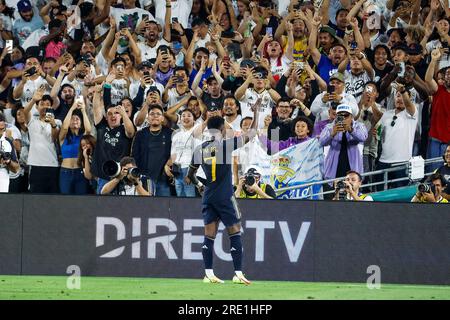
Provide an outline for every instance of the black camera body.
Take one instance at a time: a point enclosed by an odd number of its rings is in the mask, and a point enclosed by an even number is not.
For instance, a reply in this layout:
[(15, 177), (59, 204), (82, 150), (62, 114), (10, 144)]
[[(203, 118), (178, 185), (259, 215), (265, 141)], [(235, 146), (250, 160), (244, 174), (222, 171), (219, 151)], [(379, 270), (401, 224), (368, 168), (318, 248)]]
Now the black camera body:
[(12, 154), (10, 152), (6, 152), (2, 150), (0, 150), (0, 159), (3, 160), (7, 161), (12, 159)]
[(337, 199), (340, 201), (345, 201), (346, 199), (347, 191), (347, 187), (343, 180), (336, 182), (336, 189), (335, 189), (337, 193)]
[(256, 181), (255, 176), (255, 175), (251, 173), (247, 173), (244, 177), (245, 180), (244, 181), (245, 185), (250, 186), (254, 185)]
[(417, 188), (418, 191), (422, 193), (431, 193), (435, 194), (436, 190), (434, 184), (430, 183), (420, 183)]

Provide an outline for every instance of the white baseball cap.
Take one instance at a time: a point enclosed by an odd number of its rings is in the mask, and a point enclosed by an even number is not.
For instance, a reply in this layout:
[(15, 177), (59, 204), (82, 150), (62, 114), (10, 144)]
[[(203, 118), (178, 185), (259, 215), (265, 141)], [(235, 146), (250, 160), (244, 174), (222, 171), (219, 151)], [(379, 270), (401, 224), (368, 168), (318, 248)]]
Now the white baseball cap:
[(351, 114), (352, 114), (352, 107), (346, 104), (341, 104), (337, 106), (336, 110), (336, 114), (338, 114), (340, 112), (347, 112)]

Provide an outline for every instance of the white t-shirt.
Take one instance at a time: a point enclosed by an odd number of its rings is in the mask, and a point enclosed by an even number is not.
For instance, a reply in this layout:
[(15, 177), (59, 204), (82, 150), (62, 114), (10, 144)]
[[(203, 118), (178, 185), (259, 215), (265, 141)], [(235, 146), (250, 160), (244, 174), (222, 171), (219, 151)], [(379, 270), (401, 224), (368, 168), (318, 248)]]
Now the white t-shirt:
[[(56, 152), (55, 143), (52, 138), (51, 133), (51, 125), (38, 119), (32, 117), (29, 122), (28, 125), (30, 140), (30, 147), (28, 157), (28, 165), (35, 166), (58, 167), (59, 165)], [(61, 126), (61, 120), (55, 120), (57, 126)]]
[(289, 68), (289, 66), (291, 62), (285, 55), (283, 55), (280, 60), (280, 65), (278, 65), (278, 60), (277, 58), (273, 59), (271, 58), (270, 60), (271, 70), (273, 77), (278, 76), (278, 78), (282, 78), (281, 77)]
[(42, 84), (48, 85), (45, 94), (50, 94), (50, 87), (45, 79), (39, 76), (36, 80), (27, 80), (23, 88), (22, 96), (20, 98), (21, 104), (25, 107), (29, 101), (31, 101), (34, 94), (37, 90)]
[(112, 104), (116, 104), (122, 99), (129, 96), (128, 84), (126, 80), (124, 79), (116, 79), (112, 81), (111, 86), (111, 100)]
[(258, 129), (264, 128), (264, 118), (268, 115), (272, 115), (272, 110), (275, 105), (274, 101), (267, 90), (262, 91), (261, 93), (257, 93), (253, 88), (248, 88), (245, 92), (244, 96), (240, 99), (242, 117), (253, 117), (253, 112), (251, 108), (256, 102), (258, 98), (261, 98), (262, 100), (261, 106), (259, 112), (258, 125)]
[(142, 22), (142, 15), (148, 15), (148, 21), (154, 21), (155, 19), (149, 11), (139, 8), (128, 9), (116, 8), (111, 7), (110, 14), (115, 18), (117, 30), (119, 30), (121, 22), (125, 22), (127, 27), (133, 30), (135, 30), (138, 25)]
[(354, 74), (347, 70), (346, 69), (344, 73), (345, 87), (345, 92), (352, 95), (356, 100), (359, 104), (359, 102), (362, 96), (364, 90), (365, 84), (371, 80), (367, 72), (365, 71), (357, 75)]
[[(141, 84), (140, 81), (132, 81), (130, 85), (129, 90), (130, 98), (133, 99), (137, 96), (138, 91)], [(151, 86), (156, 86), (161, 96), (164, 91), (164, 86), (161, 84), (155, 81), (152, 81), (154, 82), (150, 85), (146, 85), (146, 87), (144, 93), (144, 102), (145, 100), (146, 95), (147, 97), (147, 92)]]
[[(328, 111), (331, 106), (331, 103), (323, 103), (322, 99), (326, 92), (322, 92), (321, 94), (317, 95), (313, 102), (312, 102), (310, 110), (316, 118), (315, 122), (324, 120), (329, 119)], [(355, 115), (358, 113), (358, 104), (355, 98), (351, 95), (345, 92), (341, 101), (340, 104), (349, 104), (352, 108), (352, 114)]]
[(157, 50), (159, 46), (164, 45), (170, 46), (170, 45), (165, 39), (161, 39), (160, 38), (154, 47), (151, 47), (144, 42), (138, 42), (137, 45), (140, 50), (141, 54), (141, 61), (144, 61), (152, 59), (157, 57)]
[[(379, 162), (392, 163), (408, 161), (412, 157), (412, 153), (415, 133), (418, 120), (418, 111), (416, 107), (415, 115), (411, 116), (406, 110), (406, 109), (396, 114), (394, 110), (389, 110), (384, 113), (380, 121), (382, 126), (382, 133), (381, 137), (382, 147), (382, 152)], [(394, 116), (396, 116), (395, 125), (391, 126)]]
[(172, 155), (177, 155), (174, 162), (181, 165), (182, 168), (186, 168), (190, 165), (195, 144), (194, 139), (192, 135), (194, 127), (189, 130), (185, 130), (181, 127), (172, 137), (172, 141), (171, 152)]
[[(171, 1), (171, 17), (177, 17), (179, 22), (184, 28), (188, 28), (188, 24), (189, 16), (191, 12), (192, 8), (193, 0), (179, 0), (175, 1)], [(166, 10), (166, 0), (153, 0), (155, 8), (155, 16), (157, 22), (162, 26), (164, 26)]]
[(240, 125), (242, 118), (242, 116), (241, 115), (237, 115), (237, 117), (232, 122), (228, 122), (224, 116), (224, 118), (226, 123), (232, 128), (235, 133), (236, 134), (241, 132), (241, 128)]
[(176, 104), (184, 98), (185, 98), (187, 94), (189, 94), (190, 91), (186, 91), (186, 93), (179, 95), (175, 88), (171, 88), (168, 92), (168, 102), (167, 104), (168, 108), (169, 108)]

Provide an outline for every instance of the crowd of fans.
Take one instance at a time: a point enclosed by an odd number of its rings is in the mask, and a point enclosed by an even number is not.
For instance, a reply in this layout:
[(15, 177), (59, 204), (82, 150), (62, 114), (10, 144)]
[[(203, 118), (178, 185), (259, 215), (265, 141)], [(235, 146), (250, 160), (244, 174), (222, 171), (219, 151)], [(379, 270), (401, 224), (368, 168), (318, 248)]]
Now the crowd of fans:
[[(424, 158), (445, 157), (445, 163), (433, 181), (439, 181), (444, 198), (449, 195), (450, 89), (450, 63), (449, 58), (450, 12), (448, 0), (333, 0), (313, 1), (291, 0), (258, 1), (236, 0), (0, 0), (0, 127), (2, 154), (0, 170), (1, 192), (61, 193), (66, 194), (128, 194), (194, 197), (197, 192), (186, 174), (194, 148), (206, 139), (206, 125), (208, 117), (221, 115), (234, 136), (245, 133), (256, 120), (260, 138), (269, 153), (312, 139), (318, 139), (326, 154), (322, 170), (324, 179), (348, 176), (345, 183), (357, 186), (347, 197), (359, 198), (362, 172), (390, 168), (420, 154)], [(276, 196), (274, 190), (257, 179), (252, 186), (244, 187), (245, 173), (239, 161), (245, 159), (245, 150), (238, 150), (233, 157), (234, 181), (237, 196), (270, 198)], [(109, 160), (120, 162), (120, 171), (113, 178), (105, 172), (104, 164)], [(405, 172), (391, 172), (391, 178), (403, 177)], [(134, 167), (139, 168), (139, 176), (127, 174)], [(255, 104), (259, 115), (253, 120)], [(401, 186), (403, 182), (395, 182), (391, 187)], [(419, 193), (414, 200), (424, 199)]]

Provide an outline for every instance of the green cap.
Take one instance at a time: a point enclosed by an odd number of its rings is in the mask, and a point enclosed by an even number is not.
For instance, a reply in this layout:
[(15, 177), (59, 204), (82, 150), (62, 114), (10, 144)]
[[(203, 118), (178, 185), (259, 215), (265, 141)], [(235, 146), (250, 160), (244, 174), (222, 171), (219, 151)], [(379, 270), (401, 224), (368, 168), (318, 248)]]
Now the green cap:
[(335, 72), (332, 76), (331, 74), (330, 81), (334, 79), (338, 80), (342, 82), (346, 82), (344, 80), (344, 76), (343, 74), (339, 72)]

